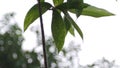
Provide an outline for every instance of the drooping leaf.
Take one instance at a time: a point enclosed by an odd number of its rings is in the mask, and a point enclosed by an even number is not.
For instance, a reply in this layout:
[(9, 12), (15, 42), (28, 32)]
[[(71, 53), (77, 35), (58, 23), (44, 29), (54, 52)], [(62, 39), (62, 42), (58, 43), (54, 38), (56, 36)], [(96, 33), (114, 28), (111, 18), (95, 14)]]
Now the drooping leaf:
[(67, 20), (72, 24), (79, 34), (82, 39), (83, 39), (83, 34), (80, 28), (79, 27), (71, 17), (66, 11), (62, 12), (64, 13)]
[[(35, 4), (27, 13), (24, 20), (24, 32), (28, 27), (28, 26), (34, 22), (39, 16), (38, 4)], [(51, 4), (44, 2), (41, 3), (42, 9), (42, 14), (46, 12), (51, 6)]]
[(83, 15), (95, 17), (101, 17), (106, 16), (110, 16), (114, 15), (114, 14), (104, 9), (99, 8), (89, 5), (89, 6), (83, 9), (82, 14)]
[(65, 1), (63, 0), (53, 0), (54, 5), (56, 6), (61, 4)]
[(64, 21), (66, 28), (66, 29), (68, 32), (71, 26), (71, 23), (65, 18), (67, 17), (64, 17)]
[(74, 29), (70, 22), (65, 18), (67, 17), (64, 17), (64, 21), (66, 26), (67, 33), (69, 31), (74, 37)]
[(58, 50), (58, 52), (61, 51), (62, 47), (63, 47), (66, 34), (66, 30), (64, 21), (63, 21), (62, 17), (58, 11), (57, 10), (53, 10), (52, 24), (52, 26), (51, 24), (53, 38), (55, 42), (56, 46)]

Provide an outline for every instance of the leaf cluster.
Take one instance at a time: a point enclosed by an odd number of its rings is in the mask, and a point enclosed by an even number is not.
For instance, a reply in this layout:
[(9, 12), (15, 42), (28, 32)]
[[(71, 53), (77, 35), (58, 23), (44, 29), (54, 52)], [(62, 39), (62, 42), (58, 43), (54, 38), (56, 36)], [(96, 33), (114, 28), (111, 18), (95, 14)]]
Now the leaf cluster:
[[(99, 17), (108, 16), (115, 15), (111, 13), (106, 10), (99, 8), (96, 7), (88, 4), (83, 2), (85, 1), (83, 0), (67, 0), (67, 2), (66, 2), (63, 0), (53, 0), (53, 4), (55, 5), (52, 5), (52, 4), (45, 1), (46, 0), (41, 0), (41, 5), (42, 7), (41, 12), (43, 15), (46, 11), (51, 10), (52, 12), (52, 21), (51, 25), (52, 35), (55, 43), (59, 53), (59, 50), (60, 52), (64, 44), (65, 38), (68, 32), (70, 32), (74, 37), (74, 29), (78, 32), (81, 38), (83, 39), (83, 34), (81, 30), (74, 20), (72, 18), (69, 13), (69, 12), (77, 15), (75, 16), (78, 17), (81, 15), (87, 15), (85, 16)], [(31, 23), (32, 23), (38, 18), (39, 18), (38, 4), (36, 4), (27, 12), (24, 22), (24, 32), (28, 27)], [(64, 15), (63, 17), (61, 14), (62, 12)]]

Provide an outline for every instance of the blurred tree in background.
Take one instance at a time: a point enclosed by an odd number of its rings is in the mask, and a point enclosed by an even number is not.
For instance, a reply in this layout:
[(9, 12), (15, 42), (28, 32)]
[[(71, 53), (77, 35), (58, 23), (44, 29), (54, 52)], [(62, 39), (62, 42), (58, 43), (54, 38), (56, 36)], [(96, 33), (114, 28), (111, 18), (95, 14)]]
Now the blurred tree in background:
[(23, 39), (22, 32), (22, 31), (19, 27), (15, 22), (14, 17), (14, 13), (10, 13), (6, 14), (0, 22), (0, 68), (39, 68), (40, 65), (38, 60), (37, 59), (37, 55), (34, 51), (30, 52), (24, 52), (21, 48)]
[[(15, 19), (14, 18), (15, 13), (9, 13), (5, 15), (1, 21), (0, 19), (0, 68), (42, 68), (43, 66), (43, 53), (41, 48), (42, 48), (41, 44), (40, 40), (41, 41), (40, 37), (41, 37), (40, 33), (36, 28), (31, 30), (34, 32), (35, 32), (38, 43), (37, 42), (37, 47), (34, 48), (31, 52), (27, 51), (23, 51), (21, 47), (22, 47), (22, 43), (24, 39), (22, 35), (22, 31), (16, 23)], [(119, 68), (119, 66), (116, 66), (114, 61), (111, 62), (103, 58), (103, 59), (96, 62), (92, 64), (83, 66), (84, 65), (80, 65), (79, 60), (80, 60), (78, 55), (80, 50), (80, 45), (73, 43), (75, 42), (70, 42), (69, 46), (64, 48), (58, 55), (57, 50), (54, 43), (53, 39), (50, 37), (48, 37), (47, 41), (46, 39), (47, 50), (48, 62), (49, 68)]]
[(120, 68), (120, 66), (115, 64), (115, 63), (114, 59), (113, 61), (108, 61), (107, 59), (103, 58), (101, 60), (97, 60), (97, 61), (91, 64), (83, 66), (81, 64), (80, 68)]

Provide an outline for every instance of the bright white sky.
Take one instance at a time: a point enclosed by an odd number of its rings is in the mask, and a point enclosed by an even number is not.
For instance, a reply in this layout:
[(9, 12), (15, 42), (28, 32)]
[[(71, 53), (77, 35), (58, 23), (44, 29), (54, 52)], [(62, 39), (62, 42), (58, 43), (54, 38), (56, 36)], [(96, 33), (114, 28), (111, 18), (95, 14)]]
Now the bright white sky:
[[(120, 14), (120, 1), (116, 2), (116, 0), (84, 0), (85, 2), (98, 7), (106, 9), (115, 14), (117, 15), (109, 17), (96, 18), (84, 16), (82, 16), (76, 20), (77, 23), (81, 28), (84, 34), (84, 42), (82, 42), (80, 37), (79, 37), (77, 33), (75, 38), (67, 37), (66, 42), (69, 39), (75, 40), (75, 42), (80, 43), (82, 47), (82, 50), (79, 55), (80, 55), (80, 63), (84, 65), (84, 64), (88, 64), (93, 62), (104, 57), (110, 60), (116, 60), (116, 61), (119, 65), (120, 61), (120, 53), (119, 55), (120, 49), (120, 18), (119, 20)], [(33, 5), (37, 2), (34, 0), (0, 0), (0, 17), (2, 16), (6, 13), (11, 12), (15, 12), (16, 14), (16, 22), (17, 20), (21, 28), (23, 28), (23, 21), (26, 13), (32, 5)], [(27, 45), (26, 44), (28, 45), (23, 47), (29, 49), (30, 49), (35, 46), (31, 46), (29, 45), (34, 45), (35, 41), (34, 34), (29, 31), (26, 31), (25, 33), (26, 41), (27, 39), (26, 43), (23, 44)], [(45, 31), (46, 35), (51, 35), (50, 32), (50, 14), (48, 11), (44, 16), (44, 22)], [(51, 0), (47, 0), (49, 1)]]

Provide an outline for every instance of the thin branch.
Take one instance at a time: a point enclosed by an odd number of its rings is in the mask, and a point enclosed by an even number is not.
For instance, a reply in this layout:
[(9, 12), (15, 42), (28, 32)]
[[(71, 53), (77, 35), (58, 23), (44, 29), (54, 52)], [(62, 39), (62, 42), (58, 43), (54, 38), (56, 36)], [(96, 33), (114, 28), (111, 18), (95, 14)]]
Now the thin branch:
[(44, 60), (44, 68), (48, 68), (47, 60), (47, 56), (45, 55), (47, 55), (46, 50), (45, 42), (44, 29), (43, 25), (42, 12), (41, 14), (42, 9), (41, 5), (40, 0), (36, 0), (38, 1), (39, 12), (40, 22), (41, 27), (40, 25), (41, 29), (42, 39), (43, 50)]

